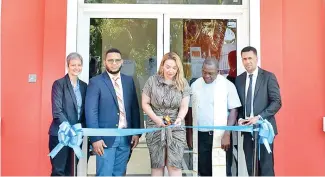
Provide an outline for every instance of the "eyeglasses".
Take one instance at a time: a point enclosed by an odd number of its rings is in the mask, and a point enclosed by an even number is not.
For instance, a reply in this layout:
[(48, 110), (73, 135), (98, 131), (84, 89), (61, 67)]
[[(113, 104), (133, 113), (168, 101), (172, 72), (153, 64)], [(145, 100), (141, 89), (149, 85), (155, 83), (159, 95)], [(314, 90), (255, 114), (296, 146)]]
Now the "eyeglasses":
[(119, 63), (123, 60), (121, 59), (107, 59), (109, 60), (105, 60), (110, 64), (113, 64), (115, 61), (115, 63)]

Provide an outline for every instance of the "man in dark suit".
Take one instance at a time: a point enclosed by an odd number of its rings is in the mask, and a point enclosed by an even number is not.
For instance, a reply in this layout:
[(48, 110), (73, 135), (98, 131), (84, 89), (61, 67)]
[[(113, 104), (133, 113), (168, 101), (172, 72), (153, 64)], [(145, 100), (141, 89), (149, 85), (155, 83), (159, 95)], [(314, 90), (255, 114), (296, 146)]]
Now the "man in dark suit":
[[(59, 142), (58, 137), (58, 133), (59, 127), (62, 122), (67, 122), (71, 125), (81, 123), (83, 128), (85, 127), (85, 123), (84, 106), (87, 84), (79, 79), (78, 80), (78, 75), (81, 73), (83, 60), (80, 54), (74, 52), (67, 55), (67, 65), (68, 73), (64, 77), (57, 80), (53, 83), (51, 95), (52, 108), (52, 112), (53, 120), (49, 129), (49, 150), (52, 151), (56, 146)], [(73, 168), (77, 168), (74, 166), (73, 149), (65, 145), (60, 151), (51, 161), (52, 169), (51, 176), (68, 176), (73, 175)]]
[[(256, 48), (249, 46), (242, 49), (241, 53), (242, 61), (246, 71), (237, 77), (235, 83), (242, 105), (239, 111), (238, 122), (239, 125), (249, 125), (256, 124), (259, 119), (266, 119), (271, 123), (274, 129), (275, 134), (277, 134), (277, 127), (275, 119), (275, 114), (278, 112), (282, 105), (279, 87), (276, 77), (273, 73), (270, 72), (257, 67), (258, 58)], [(260, 146), (260, 159), (258, 163), (258, 175), (263, 176), (275, 176), (274, 169), (273, 144), (270, 144), (272, 152), (269, 154), (264, 146)], [(253, 164), (253, 156), (254, 142), (251, 133), (243, 133), (244, 139), (243, 148), (244, 150), (247, 168), (249, 175), (252, 176)]]
[[(138, 102), (135, 85), (132, 77), (120, 73), (123, 62), (121, 58), (121, 52), (117, 49), (112, 48), (107, 51), (104, 63), (106, 68), (106, 71), (99, 75), (92, 78), (89, 83), (87, 90), (85, 106), (86, 120), (86, 124), (88, 128), (140, 128), (140, 115)], [(97, 154), (96, 159), (96, 176), (123, 176), (125, 173), (130, 151), (132, 144), (132, 149), (136, 147), (138, 143), (140, 134), (133, 136), (118, 136), (120, 137), (103, 136), (89, 137), (93, 147), (93, 151)]]

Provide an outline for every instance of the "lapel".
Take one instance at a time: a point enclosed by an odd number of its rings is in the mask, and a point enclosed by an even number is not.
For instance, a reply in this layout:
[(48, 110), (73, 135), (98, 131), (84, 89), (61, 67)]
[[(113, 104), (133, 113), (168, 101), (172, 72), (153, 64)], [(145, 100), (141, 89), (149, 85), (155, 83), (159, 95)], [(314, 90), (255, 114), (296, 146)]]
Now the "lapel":
[(116, 105), (118, 106), (117, 98), (113, 84), (107, 72), (108, 71), (104, 71), (102, 74), (102, 78), (104, 82), (107, 86), (110, 92), (111, 93)]
[(75, 95), (73, 89), (70, 79), (68, 75), (69, 74), (66, 74), (65, 79), (66, 85), (68, 88), (71, 98), (72, 98), (75, 109), (77, 112), (77, 103)]
[(240, 91), (240, 95), (242, 96), (243, 102), (244, 103), (246, 103), (246, 98), (245, 100), (246, 95), (245, 97), (246, 82), (247, 72), (246, 72), (242, 75), (242, 79), (239, 80), (243, 83), (241, 83), (239, 84), (244, 86), (239, 88), (241, 88)]
[(257, 94), (260, 87), (264, 81), (264, 71), (262, 69), (258, 68), (258, 74), (255, 86), (254, 95), (254, 103), (256, 99), (255, 99)]
[(123, 91), (122, 95), (123, 93), (123, 99), (124, 107), (126, 107), (126, 105), (124, 105), (128, 102), (126, 102), (126, 98), (127, 94), (126, 94), (128, 90), (127, 88), (127, 84), (128, 85), (126, 80), (125, 75), (124, 76), (121, 72), (120, 76), (121, 75), (122, 90)]
[(82, 106), (83, 108), (85, 102), (85, 98), (86, 92), (85, 94), (86, 90), (86, 85), (81, 82), (81, 80), (79, 80), (79, 86), (82, 98)]

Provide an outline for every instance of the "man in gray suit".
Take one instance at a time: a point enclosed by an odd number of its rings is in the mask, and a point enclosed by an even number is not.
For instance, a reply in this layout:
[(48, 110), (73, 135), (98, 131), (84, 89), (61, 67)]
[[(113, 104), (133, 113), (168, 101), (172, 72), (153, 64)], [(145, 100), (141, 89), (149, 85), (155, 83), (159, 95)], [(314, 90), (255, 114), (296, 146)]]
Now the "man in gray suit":
[[(238, 116), (238, 125), (249, 125), (256, 124), (259, 119), (266, 119), (271, 123), (274, 129), (275, 135), (277, 135), (277, 128), (275, 119), (275, 115), (281, 107), (281, 98), (278, 83), (275, 74), (257, 67), (258, 58), (256, 48), (249, 46), (242, 49), (241, 53), (242, 61), (246, 71), (237, 77), (235, 83), (241, 102), (243, 106), (239, 109)], [(260, 159), (258, 163), (258, 176), (274, 176), (273, 144), (270, 144), (272, 152), (269, 154), (264, 146), (260, 146)], [(254, 142), (251, 133), (243, 133), (244, 139), (243, 147), (247, 166), (247, 170), (250, 176), (252, 176), (253, 164), (253, 156)]]

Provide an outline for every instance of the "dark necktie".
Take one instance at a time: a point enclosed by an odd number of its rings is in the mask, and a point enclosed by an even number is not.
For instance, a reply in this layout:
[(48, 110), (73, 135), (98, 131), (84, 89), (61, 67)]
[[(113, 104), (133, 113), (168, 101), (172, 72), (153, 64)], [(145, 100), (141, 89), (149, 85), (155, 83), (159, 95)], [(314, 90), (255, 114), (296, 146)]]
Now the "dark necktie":
[(252, 108), (252, 103), (251, 105), (252, 101), (252, 78), (253, 74), (250, 74), (249, 77), (250, 81), (249, 82), (249, 86), (247, 92), (246, 105), (245, 103), (246, 107), (246, 117), (250, 117)]

